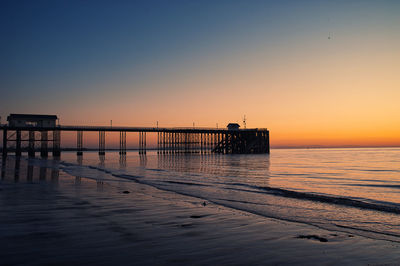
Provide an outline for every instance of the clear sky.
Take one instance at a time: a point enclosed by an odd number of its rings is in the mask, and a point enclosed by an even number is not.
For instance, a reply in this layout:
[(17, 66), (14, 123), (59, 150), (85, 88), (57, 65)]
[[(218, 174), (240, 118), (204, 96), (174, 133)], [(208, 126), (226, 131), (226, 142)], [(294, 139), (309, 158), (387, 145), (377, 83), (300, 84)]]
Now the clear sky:
[(295, 146), (359, 146), (400, 145), (400, 1), (284, 1), (148, 1), (14, 1), (0, 1), (0, 114), (3, 122), (9, 113), (59, 114), (61, 124), (86, 124), (109, 125), (111, 119), (114, 125), (153, 126), (158, 121), (161, 126), (195, 126), (223, 127), (229, 122), (240, 122), (246, 114), (248, 127), (268, 127), (271, 132), (272, 147)]

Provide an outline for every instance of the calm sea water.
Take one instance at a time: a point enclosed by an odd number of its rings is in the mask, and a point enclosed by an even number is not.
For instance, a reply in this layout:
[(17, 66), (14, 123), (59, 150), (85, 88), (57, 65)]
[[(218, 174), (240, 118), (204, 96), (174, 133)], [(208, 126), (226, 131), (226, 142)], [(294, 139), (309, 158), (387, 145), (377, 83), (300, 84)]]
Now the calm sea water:
[[(376, 239), (383, 239), (400, 242), (400, 148), (374, 148), (372, 149), (310, 149), (272, 150), (270, 155), (216, 155), (212, 154), (202, 155), (159, 155), (154, 151), (141, 156), (136, 152), (128, 152), (127, 157), (122, 157), (116, 152), (108, 152), (103, 158), (93, 152), (87, 152), (80, 159), (73, 153), (64, 152), (60, 161), (22, 158), (32, 167), (37, 166), (52, 168), (79, 177), (83, 177), (113, 184), (124, 182), (137, 182), (175, 193), (193, 196), (205, 201), (271, 218), (308, 224), (329, 230), (346, 232)], [(16, 158), (10, 155), (2, 165), (2, 172), (15, 170), (12, 161)], [(34, 171), (27, 169), (27, 177), (19, 177), (18, 182), (29, 179), (29, 171)]]

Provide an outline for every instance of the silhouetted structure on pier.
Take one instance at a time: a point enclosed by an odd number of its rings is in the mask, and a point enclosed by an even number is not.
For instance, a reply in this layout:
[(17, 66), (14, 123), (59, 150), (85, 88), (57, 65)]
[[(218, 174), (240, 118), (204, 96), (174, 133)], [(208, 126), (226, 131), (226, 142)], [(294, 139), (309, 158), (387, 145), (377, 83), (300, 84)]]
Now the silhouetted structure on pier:
[[(126, 154), (126, 132), (139, 132), (139, 154), (145, 154), (147, 149), (146, 134), (152, 132), (157, 134), (157, 150), (159, 154), (199, 153), (242, 154), (270, 153), (269, 132), (267, 129), (240, 129), (238, 124), (229, 124), (227, 129), (195, 128), (171, 128), (129, 127), (95, 126), (64, 126), (56, 125), (57, 116), (29, 115), (10, 115), (8, 120), (10, 124), (0, 126), (0, 130), (3, 130), (3, 156), (6, 156), (9, 150), (8, 142), (15, 142), (15, 151), (16, 155), (21, 155), (22, 150), (21, 143), (28, 142), (28, 156), (35, 156), (35, 143), (40, 142), (40, 152), (42, 157), (48, 157), (48, 144), (52, 143), (52, 150), (53, 156), (58, 157), (61, 151), (60, 146), (60, 131), (73, 131), (77, 132), (77, 146), (76, 144), (77, 155), (82, 155), (84, 149), (83, 136), (84, 132), (93, 131), (99, 132), (99, 140), (98, 147), (99, 155), (105, 155), (105, 143), (106, 139), (105, 132), (120, 132), (120, 142), (119, 153), (122, 155)], [(49, 132), (52, 132), (52, 138), (49, 138)], [(21, 122), (11, 122), (16, 120)], [(42, 122), (32, 122), (33, 120)], [(36, 137), (39, 133), (40, 138)]]
[[(48, 157), (48, 144), (52, 142), (52, 150), (53, 156), (58, 157), (61, 151), (60, 146), (60, 128), (56, 126), (57, 115), (43, 115), (21, 114), (10, 114), (7, 119), (8, 125), (0, 127), (3, 131), (3, 156), (7, 156), (8, 146), (8, 142), (15, 142), (15, 152), (18, 157), (22, 152), (21, 143), (28, 142), (28, 156), (35, 156), (35, 149), (36, 143), (40, 142), (40, 149), (41, 157)], [(49, 138), (49, 132), (51, 132), (52, 137)]]

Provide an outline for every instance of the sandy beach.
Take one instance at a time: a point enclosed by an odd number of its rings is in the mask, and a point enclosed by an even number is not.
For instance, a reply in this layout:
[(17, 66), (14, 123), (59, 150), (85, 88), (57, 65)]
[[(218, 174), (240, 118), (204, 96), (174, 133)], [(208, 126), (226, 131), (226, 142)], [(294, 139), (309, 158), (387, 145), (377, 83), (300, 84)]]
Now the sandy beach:
[(72, 176), (61, 171), (35, 166), (30, 167), (22, 160), (18, 171), (9, 167), (2, 171), (2, 178), (0, 184), (0, 239), (1, 246), (0, 255), (2, 265), (154, 265), (267, 265), (291, 264), (312, 265), (380, 265), (397, 264), (400, 260), (399, 243), (387, 241), (375, 240), (342, 232), (328, 231), (312, 226), (273, 219), (207, 202), (201, 199), (161, 190), (150, 186), (118, 179), (98, 182), (90, 179)]

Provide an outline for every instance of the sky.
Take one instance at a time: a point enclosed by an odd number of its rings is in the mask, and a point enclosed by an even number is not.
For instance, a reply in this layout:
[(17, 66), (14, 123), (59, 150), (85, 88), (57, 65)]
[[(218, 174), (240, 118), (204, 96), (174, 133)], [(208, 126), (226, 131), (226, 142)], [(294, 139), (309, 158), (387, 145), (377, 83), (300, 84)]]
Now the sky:
[(0, 1), (0, 115), (4, 124), (7, 114), (14, 113), (57, 114), (64, 125), (109, 125), (111, 120), (114, 125), (139, 126), (155, 126), (158, 121), (160, 127), (193, 127), (223, 127), (230, 122), (240, 122), (246, 115), (248, 128), (269, 128), (272, 147), (400, 146), (400, 1), (256, 1), (174, 1), (89, 1)]

